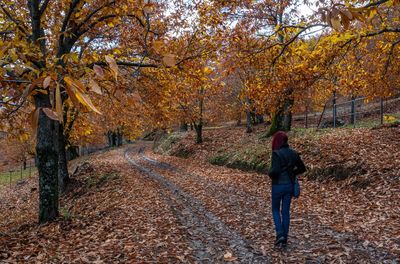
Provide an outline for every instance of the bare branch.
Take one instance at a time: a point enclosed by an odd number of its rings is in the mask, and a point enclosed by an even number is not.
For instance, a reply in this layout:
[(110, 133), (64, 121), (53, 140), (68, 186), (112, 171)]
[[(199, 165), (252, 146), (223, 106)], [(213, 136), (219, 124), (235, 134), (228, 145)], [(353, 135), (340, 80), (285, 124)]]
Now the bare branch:
[(364, 7), (364, 8), (375, 7), (373, 6), (378, 6), (385, 3), (389, 1), (390, 0), (380, 0), (376, 2), (372, 2), (368, 4), (365, 6)]
[(113, 5), (111, 4), (115, 4), (116, 1), (112, 1), (110, 2), (105, 4), (97, 8), (90, 13), (77, 27), (77, 31), (78, 30), (84, 25), (90, 21), (90, 19), (104, 8)]
[(78, 30), (75, 35), (76, 35), (76, 38), (78, 38), (95, 27), (97, 24), (110, 18), (113, 18), (118, 16), (114, 14), (109, 14), (111, 15), (106, 15), (99, 18), (97, 20), (93, 22), (89, 25), (83, 30)]
[[(159, 67), (158, 65), (149, 63), (132, 62), (126, 61), (116, 61), (117, 65), (121, 66), (134, 67), (151, 68), (155, 68)], [(95, 65), (103, 66), (107, 66), (108, 64), (105, 62), (100, 61), (98, 62), (97, 62), (87, 65), (87, 67), (91, 68)]]
[(386, 33), (400, 33), (400, 28), (385, 28), (378, 31), (372, 32), (367, 33), (353, 38), (351, 38), (341, 45), (341, 49), (342, 48), (346, 46), (355, 40), (358, 40), (358, 43), (361, 42), (361, 39), (367, 38), (379, 35)]
[(317, 27), (318, 26), (323, 27), (327, 27), (327, 25), (321, 24), (315, 24), (304, 27), (297, 33), (288, 41), (283, 44), (283, 47), (278, 55), (273, 59), (272, 64), (273, 66), (279, 58), (283, 55), (286, 50), (290, 45), (291, 44), (296, 40), (297, 40), (299, 36), (309, 29), (313, 27)]
[(41, 6), (39, 12), (40, 16), (42, 16), (46, 9), (49, 3), (49, 0), (45, 0), (45, 1)]
[(65, 17), (62, 24), (61, 29), (59, 40), (59, 45), (60, 47), (63, 45), (64, 39), (64, 35), (67, 29), (67, 27), (72, 15), (75, 11), (76, 8), (81, 0), (73, 0), (70, 5), (68, 12)]
[(393, 58), (393, 56), (394, 50), (396, 45), (400, 44), (400, 39), (398, 40), (393, 43), (392, 43), (389, 53), (389, 55), (385, 64), (384, 71), (382, 75), (382, 78), (384, 78), (384, 77), (387, 73), (391, 62)]

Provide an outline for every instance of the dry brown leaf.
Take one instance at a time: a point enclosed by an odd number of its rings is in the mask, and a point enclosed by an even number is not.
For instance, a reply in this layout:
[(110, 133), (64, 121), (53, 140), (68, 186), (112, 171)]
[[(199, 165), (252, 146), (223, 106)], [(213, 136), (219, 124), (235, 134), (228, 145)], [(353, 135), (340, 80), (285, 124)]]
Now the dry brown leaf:
[(50, 108), (41, 108), (43, 111), (47, 116), (48, 117), (53, 120), (58, 121), (59, 121), (59, 117), (58, 117), (57, 113)]
[(49, 87), (51, 80), (51, 76), (48, 76), (44, 79), (43, 84), (43, 88), (45, 88), (45, 89)]
[(163, 57), (163, 61), (164, 65), (168, 67), (172, 67), (176, 65), (176, 56), (173, 54), (168, 54)]

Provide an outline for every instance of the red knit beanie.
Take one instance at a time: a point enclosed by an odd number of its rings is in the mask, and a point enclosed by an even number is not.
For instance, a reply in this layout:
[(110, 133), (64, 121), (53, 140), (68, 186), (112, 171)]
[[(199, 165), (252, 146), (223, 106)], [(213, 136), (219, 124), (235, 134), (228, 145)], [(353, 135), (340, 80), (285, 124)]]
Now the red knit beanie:
[(282, 131), (278, 131), (273, 135), (272, 142), (272, 149), (273, 151), (278, 150), (282, 147), (282, 145), (288, 142), (288, 137), (286, 133)]

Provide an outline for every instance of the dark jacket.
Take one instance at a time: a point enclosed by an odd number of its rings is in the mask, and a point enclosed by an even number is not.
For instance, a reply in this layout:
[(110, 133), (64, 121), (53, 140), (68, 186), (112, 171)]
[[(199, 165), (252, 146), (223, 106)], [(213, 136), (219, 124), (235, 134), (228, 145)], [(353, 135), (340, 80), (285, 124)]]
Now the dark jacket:
[(272, 184), (288, 184), (292, 183), (294, 177), (300, 174), (305, 172), (306, 170), (305, 166), (298, 153), (292, 149), (286, 144), (278, 150), (273, 152), (272, 154), (271, 167), (268, 174), (272, 180)]

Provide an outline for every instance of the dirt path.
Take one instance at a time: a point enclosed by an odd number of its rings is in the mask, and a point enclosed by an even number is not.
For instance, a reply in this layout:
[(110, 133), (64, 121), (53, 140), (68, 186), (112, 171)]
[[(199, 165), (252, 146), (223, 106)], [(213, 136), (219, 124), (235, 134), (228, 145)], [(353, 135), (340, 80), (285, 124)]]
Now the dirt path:
[[(145, 143), (139, 142), (133, 145), (96, 154), (76, 162), (78, 172), (73, 174), (70, 189), (62, 198), (60, 204), (62, 216), (56, 221), (42, 226), (37, 226), (37, 210), (38, 204), (37, 179), (31, 179), (22, 185), (0, 189), (0, 263), (227, 263), (400, 263), (400, 256), (397, 217), (398, 200), (384, 185), (374, 197), (370, 192), (358, 192), (364, 199), (345, 194), (329, 185), (307, 181), (302, 181), (303, 193), (300, 199), (293, 201), (289, 245), (286, 251), (275, 249), (273, 243), (275, 237), (270, 208), (270, 184), (264, 175), (215, 166), (198, 159), (184, 159), (154, 154)], [(361, 222), (357, 216), (362, 215), (368, 222)], [(377, 237), (375, 233), (385, 233)], [(338, 204), (342, 201), (349, 205)], [(341, 214), (346, 210), (350, 214)]]
[(204, 173), (190, 170), (181, 166), (159, 161), (146, 153), (146, 145), (140, 144), (125, 151), (125, 157), (135, 168), (160, 185), (163, 195), (181, 223), (189, 233), (190, 243), (194, 253), (194, 259), (202, 263), (212, 263), (224, 261), (224, 254), (232, 252), (232, 259), (242, 263), (275, 263), (279, 261), (292, 262), (322, 263), (334, 261), (373, 263), (396, 263), (400, 260), (394, 253), (382, 248), (378, 248), (349, 232), (340, 232), (329, 226), (320, 223), (310, 214), (295, 211), (293, 215), (291, 243), (286, 251), (275, 250), (272, 245), (274, 237), (273, 225), (271, 221), (268, 192), (265, 185), (262, 192), (258, 186), (245, 187), (227, 183)]
[[(212, 263), (221, 262), (225, 259), (230, 260), (237, 260), (244, 263), (270, 263), (269, 259), (260, 252), (256, 252), (246, 240), (235, 231), (227, 226), (217, 217), (205, 208), (203, 204), (194, 197), (186, 192), (180, 187), (166, 177), (158, 173), (145, 162), (151, 161), (142, 154), (143, 147), (138, 150), (132, 149), (128, 149), (125, 153), (125, 157), (133, 166), (149, 176), (153, 180), (159, 183), (163, 188), (162, 193), (165, 198), (177, 217), (186, 228), (190, 236), (190, 242), (191, 246), (194, 250), (194, 260), (203, 263)], [(151, 162), (157, 162), (152, 159)], [(229, 253), (233, 254), (230, 257)]]

